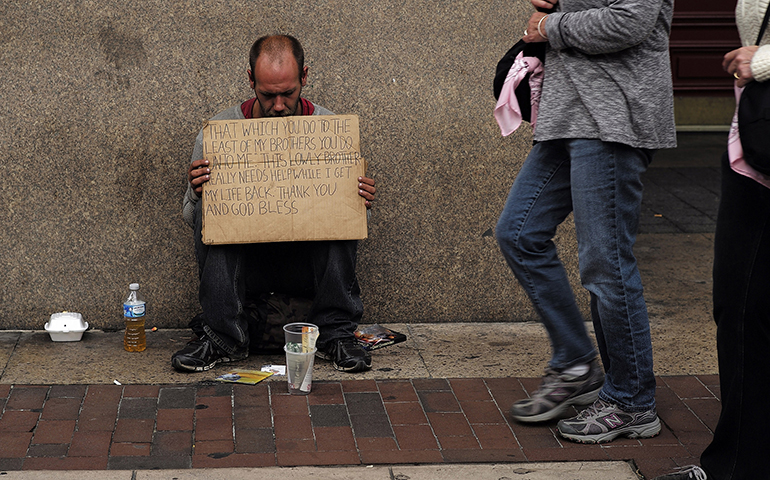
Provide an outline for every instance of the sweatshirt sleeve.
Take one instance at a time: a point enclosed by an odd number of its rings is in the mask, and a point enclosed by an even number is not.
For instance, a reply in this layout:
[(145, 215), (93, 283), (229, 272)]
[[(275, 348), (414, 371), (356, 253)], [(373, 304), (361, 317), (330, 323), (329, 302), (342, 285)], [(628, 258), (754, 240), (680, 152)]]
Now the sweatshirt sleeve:
[(558, 50), (569, 48), (573, 48), (589, 55), (596, 55), (617, 52), (639, 44), (645, 40), (653, 31), (660, 15), (663, 0), (618, 0), (605, 7), (573, 12), (555, 12), (549, 15), (545, 23), (546, 34), (551, 47)]
[[(195, 215), (195, 207), (200, 198), (194, 191), (191, 184), (188, 182), (188, 187), (183, 200), (183, 206), (182, 215), (184, 222), (194, 229)], [(201, 130), (196, 138), (195, 144), (191, 158), (190, 163), (198, 159), (203, 159), (203, 150), (202, 146), (203, 130)]]

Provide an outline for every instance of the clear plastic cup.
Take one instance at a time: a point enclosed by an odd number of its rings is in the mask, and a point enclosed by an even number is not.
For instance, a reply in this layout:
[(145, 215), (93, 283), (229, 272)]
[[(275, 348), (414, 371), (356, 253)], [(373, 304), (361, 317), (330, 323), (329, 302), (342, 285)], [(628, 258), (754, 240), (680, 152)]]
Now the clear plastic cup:
[(319, 333), (319, 329), (316, 325), (308, 323), (299, 322), (287, 324), (283, 327), (285, 334), (285, 344), (287, 352), (302, 353), (306, 353), (310, 351), (315, 351), (315, 346)]
[(295, 395), (306, 395), (310, 393), (312, 385), (312, 371), (316, 349), (314, 348), (308, 352), (291, 352), (286, 345), (284, 349), (286, 353), (286, 371), (288, 382), (288, 393)]

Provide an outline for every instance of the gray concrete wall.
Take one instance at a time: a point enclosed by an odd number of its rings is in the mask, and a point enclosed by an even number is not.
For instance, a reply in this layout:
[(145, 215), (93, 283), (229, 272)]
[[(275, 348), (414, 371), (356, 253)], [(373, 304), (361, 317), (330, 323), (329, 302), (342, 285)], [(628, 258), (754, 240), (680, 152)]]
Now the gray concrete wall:
[[(497, 60), (521, 33), (531, 8), (526, 0), (388, 0), (372, 3), (348, 0), (295, 1), (109, 0), (31, 0), (0, 3), (0, 110), (0, 140), (4, 166), (0, 191), (0, 240), (5, 247), (1, 258), (4, 283), (0, 293), (0, 329), (41, 328), (51, 313), (64, 310), (82, 312), (92, 327), (109, 329), (121, 326), (120, 302), (129, 282), (140, 282), (150, 304), (153, 326), (182, 328), (197, 311), (197, 280), (190, 229), (181, 220), (181, 204), (194, 137), (204, 121), (217, 112), (250, 97), (246, 74), (248, 49), (257, 36), (270, 33), (294, 33), (305, 46), (311, 76), (304, 96), (340, 114), (359, 114), (363, 152), (378, 183), (378, 198), (370, 225), (370, 238), (361, 243), (359, 273), (366, 309), (365, 322), (439, 322), (533, 320), (535, 314), (501, 258), (492, 231), (516, 173), (530, 146), (529, 127), (502, 139), (492, 115), (491, 80)], [(560, 245), (575, 283), (577, 262), (570, 226), (561, 231)]]

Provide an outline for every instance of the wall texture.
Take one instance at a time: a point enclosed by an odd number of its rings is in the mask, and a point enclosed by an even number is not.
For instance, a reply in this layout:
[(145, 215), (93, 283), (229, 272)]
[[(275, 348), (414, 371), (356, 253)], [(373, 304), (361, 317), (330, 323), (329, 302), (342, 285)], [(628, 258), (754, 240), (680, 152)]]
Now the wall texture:
[[(190, 230), (181, 220), (181, 204), (194, 137), (204, 121), (217, 112), (250, 97), (246, 73), (248, 48), (259, 35), (290, 32), (304, 42), (310, 74), (306, 97), (339, 113), (360, 116), (362, 150), (378, 183), (378, 197), (369, 228), (370, 238), (360, 243), (359, 275), (365, 302), (365, 322), (531, 321), (536, 316), (498, 251), (492, 231), (511, 184), (532, 140), (528, 125), (508, 138), (502, 138), (492, 116), (491, 80), (497, 60), (520, 35), (531, 8), (526, 0), (385, 0), (371, 4), (354, 0), (270, 1), (135, 0), (32, 0), (0, 3), (0, 63), (4, 78), (0, 85), (0, 140), (4, 166), (0, 191), (0, 240), (7, 247), (0, 258), (5, 284), (0, 293), (0, 329), (40, 329), (53, 311), (81, 311), (92, 327), (108, 329), (121, 327), (120, 303), (129, 282), (140, 282), (150, 305), (153, 326), (182, 328), (197, 311), (197, 277)], [(568, 224), (560, 230), (559, 246), (575, 283), (577, 266), (573, 232)]]

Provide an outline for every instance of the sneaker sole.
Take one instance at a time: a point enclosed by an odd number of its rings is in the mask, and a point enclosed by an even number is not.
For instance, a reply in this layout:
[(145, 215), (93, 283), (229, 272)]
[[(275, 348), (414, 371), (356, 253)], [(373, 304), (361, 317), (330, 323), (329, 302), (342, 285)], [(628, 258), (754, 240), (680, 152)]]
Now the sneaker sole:
[(639, 438), (650, 438), (659, 434), (661, 430), (661, 423), (657, 416), (654, 422), (639, 426), (631, 426), (614, 430), (609, 432), (592, 435), (585, 435), (564, 433), (559, 430), (560, 436), (579, 443), (592, 444), (609, 442), (622, 435), (632, 439)]
[(334, 362), (331, 362), (336, 370), (351, 373), (366, 371), (371, 368), (371, 364), (367, 365), (365, 361), (360, 361), (355, 365), (351, 367), (343, 367), (339, 365)]
[(577, 406), (590, 405), (597, 399), (602, 387), (601, 386), (593, 391), (585, 393), (575, 397), (566, 400), (552, 409), (540, 414), (528, 416), (516, 415), (511, 410), (511, 416), (516, 420), (523, 423), (531, 423), (544, 422), (558, 417), (565, 413), (570, 406), (577, 405)]
[(207, 371), (211, 369), (215, 366), (220, 363), (228, 363), (239, 360), (241, 359), (232, 359), (228, 357), (223, 357), (218, 359), (207, 365), (201, 366), (194, 366), (186, 365), (181, 362), (176, 358), (172, 358), (172, 367), (178, 371), (183, 373), (196, 372), (202, 372)]

